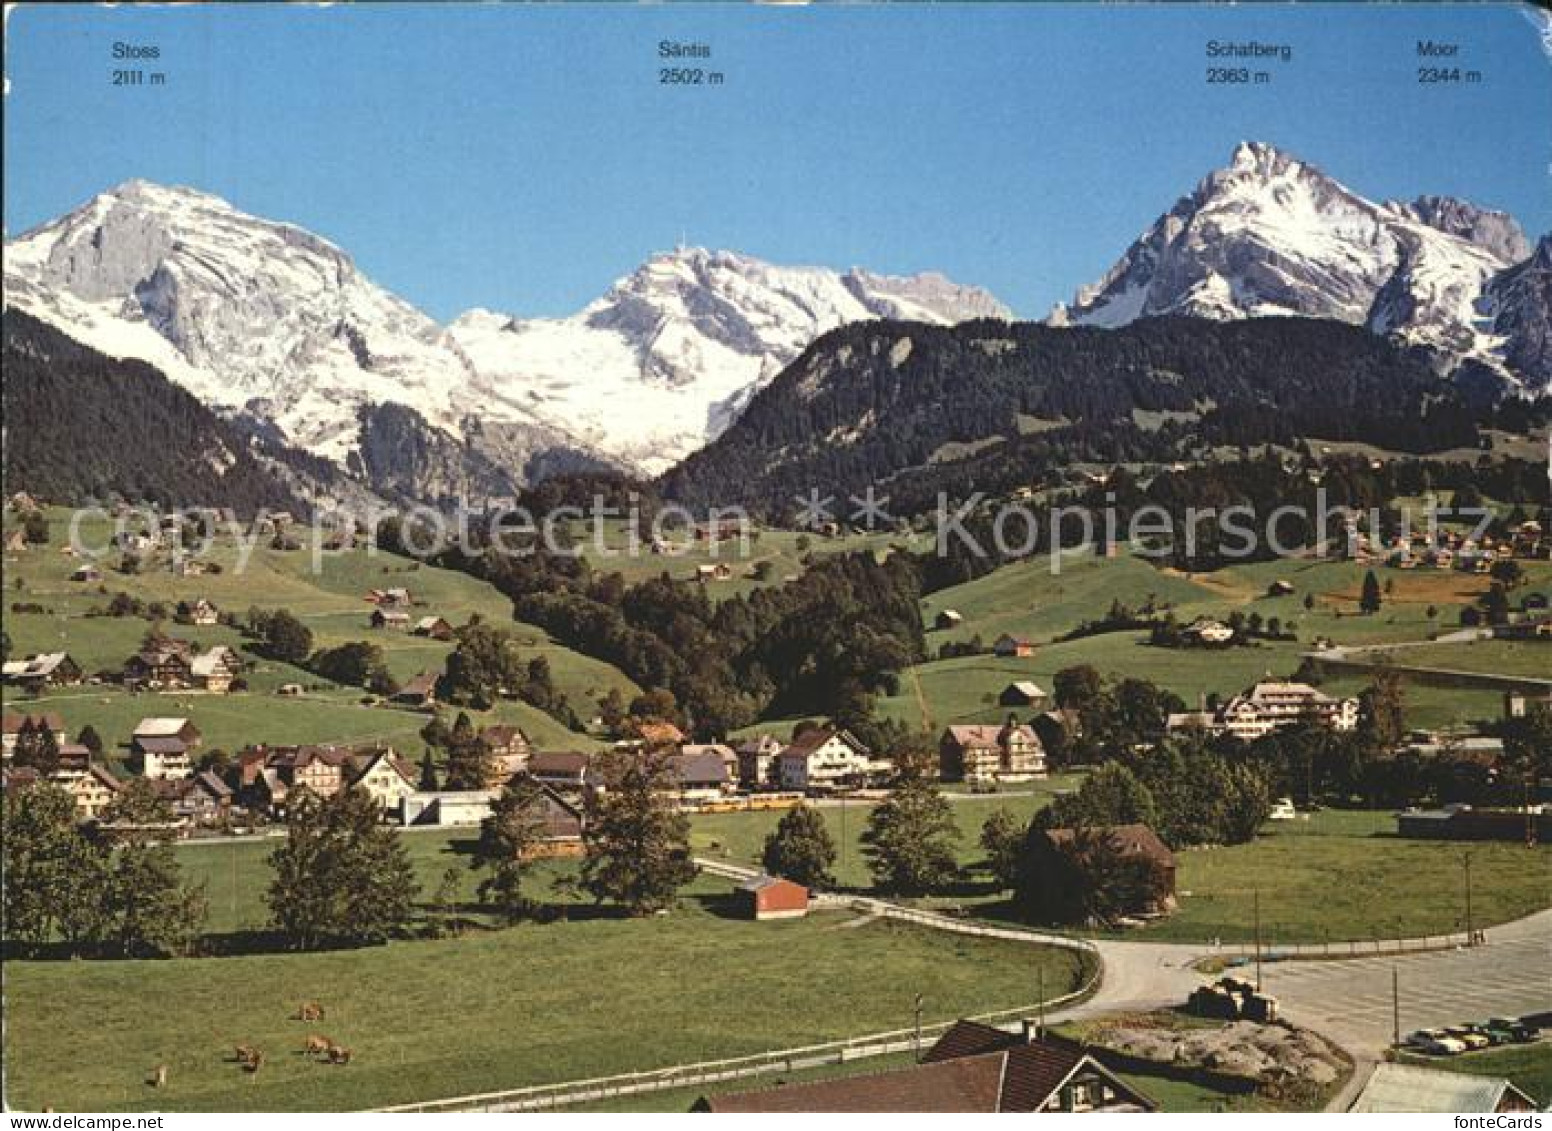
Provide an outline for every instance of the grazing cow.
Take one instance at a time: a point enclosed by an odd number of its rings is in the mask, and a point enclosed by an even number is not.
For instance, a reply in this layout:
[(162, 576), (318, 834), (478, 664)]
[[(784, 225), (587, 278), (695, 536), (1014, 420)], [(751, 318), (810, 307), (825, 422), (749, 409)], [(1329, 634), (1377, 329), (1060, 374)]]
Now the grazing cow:
[(251, 1074), (258, 1074), (264, 1063), (264, 1053), (260, 1050), (254, 1049), (250, 1058), (244, 1061), (242, 1066), (245, 1071)]
[(237, 1044), (234, 1049), (234, 1059), (238, 1062), (246, 1064), (259, 1052), (255, 1047), (245, 1044)]
[(149, 1074), (146, 1081), (148, 1085), (159, 1089), (165, 1087), (167, 1083), (168, 1067), (165, 1063), (157, 1065)]
[(303, 1052), (304, 1056), (327, 1055), (329, 1049), (334, 1046), (334, 1042), (325, 1036), (314, 1034), (307, 1036)]
[(327, 1055), (330, 1063), (343, 1066), (349, 1064), (353, 1054), (350, 1048), (334, 1045), (329, 1048)]
[(302, 1002), (295, 1019), (305, 1022), (321, 1021), (324, 1017), (324, 1010), (320, 1003), (313, 1001)]

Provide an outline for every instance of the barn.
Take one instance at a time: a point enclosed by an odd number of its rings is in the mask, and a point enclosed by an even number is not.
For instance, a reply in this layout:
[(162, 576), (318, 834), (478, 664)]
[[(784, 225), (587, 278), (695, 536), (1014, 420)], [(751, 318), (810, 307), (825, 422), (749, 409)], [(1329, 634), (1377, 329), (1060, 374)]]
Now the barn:
[(803, 917), (807, 913), (809, 894), (807, 888), (783, 878), (762, 875), (740, 885), (739, 894), (741, 906), (749, 918), (764, 920)]

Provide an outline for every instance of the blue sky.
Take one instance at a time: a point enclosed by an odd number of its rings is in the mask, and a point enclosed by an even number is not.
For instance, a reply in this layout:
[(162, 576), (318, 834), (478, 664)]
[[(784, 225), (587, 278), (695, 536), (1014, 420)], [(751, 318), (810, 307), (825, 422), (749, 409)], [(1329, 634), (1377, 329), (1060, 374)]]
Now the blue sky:
[[(651, 253), (679, 242), (737, 249), (775, 261), (906, 272), (932, 268), (991, 289), (1022, 315), (1036, 317), (1104, 270), (1147, 224), (1248, 137), (1283, 146), (1374, 199), (1445, 192), (1513, 212), (1533, 235), (1552, 229), (1552, 68), (1530, 20), (1514, 6), (963, 7), (551, 7), (111, 8), (85, 6), (13, 10), (6, 35), (5, 226), (14, 235), (129, 177), (198, 186), (257, 214), (298, 223), (341, 244), (370, 276), (441, 319), (477, 304), (529, 316), (571, 313)], [(1217, 88), (1203, 82), (1210, 38), (1291, 43), (1294, 57), (1266, 87)], [(695, 89), (658, 86), (656, 42), (663, 37), (709, 42), (723, 86)], [(1477, 86), (1419, 87), (1415, 41), (1426, 35), (1461, 44), (1460, 65), (1485, 73)], [(113, 43), (156, 44), (166, 86), (116, 89), (108, 81)]]

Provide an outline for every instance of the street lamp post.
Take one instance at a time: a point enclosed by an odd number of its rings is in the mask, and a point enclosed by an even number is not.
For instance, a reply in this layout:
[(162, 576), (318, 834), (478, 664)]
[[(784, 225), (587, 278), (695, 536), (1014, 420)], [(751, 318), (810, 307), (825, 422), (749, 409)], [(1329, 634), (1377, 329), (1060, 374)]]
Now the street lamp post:
[(914, 999), (914, 1058), (919, 1064), (921, 1060), (921, 1035), (922, 1025), (923, 995), (917, 992)]

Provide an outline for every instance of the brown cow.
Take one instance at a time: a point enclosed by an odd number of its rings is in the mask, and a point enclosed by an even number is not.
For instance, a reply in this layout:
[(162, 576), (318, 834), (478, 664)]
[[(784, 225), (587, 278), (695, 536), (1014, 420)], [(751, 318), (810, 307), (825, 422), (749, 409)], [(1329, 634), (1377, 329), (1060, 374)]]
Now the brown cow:
[(296, 1015), (295, 1019), (305, 1022), (314, 1022), (324, 1019), (324, 1010), (320, 1003), (313, 1001), (306, 1001), (301, 1004)]
[(233, 1059), (240, 1063), (245, 1064), (255, 1056), (258, 1050), (254, 1047), (246, 1044), (237, 1044), (234, 1049)]
[(264, 1055), (262, 1051), (258, 1049), (253, 1049), (251, 1057), (243, 1062), (242, 1066), (245, 1071), (251, 1074), (258, 1074), (264, 1063)]
[(334, 1045), (329, 1048), (327, 1055), (329, 1062), (336, 1065), (344, 1066), (350, 1063), (353, 1053), (350, 1048)]
[(334, 1046), (334, 1042), (328, 1037), (316, 1034), (311, 1034), (306, 1039), (303, 1055), (310, 1057), (327, 1055), (329, 1049)]

